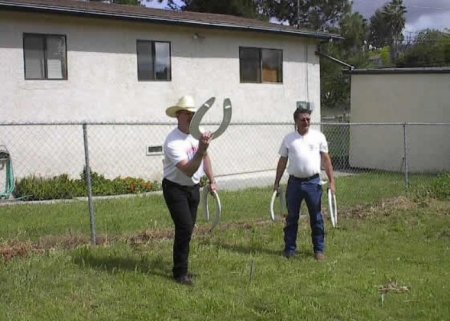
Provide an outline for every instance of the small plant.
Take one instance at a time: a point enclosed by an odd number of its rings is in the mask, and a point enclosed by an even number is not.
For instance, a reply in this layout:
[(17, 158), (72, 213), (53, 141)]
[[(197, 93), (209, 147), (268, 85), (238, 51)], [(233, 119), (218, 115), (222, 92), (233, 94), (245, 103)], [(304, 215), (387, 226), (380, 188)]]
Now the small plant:
[(431, 193), (434, 198), (441, 200), (450, 200), (450, 174), (448, 171), (447, 173), (443, 173), (439, 175), (438, 175), (436, 179), (432, 181), (430, 189), (431, 189)]
[(16, 198), (22, 198), (30, 200), (66, 199), (69, 199), (78, 196), (83, 193), (82, 185), (71, 179), (65, 174), (57, 176), (50, 178), (46, 178), (34, 176), (26, 177), (17, 181), (14, 194)]
[[(80, 179), (72, 179), (66, 174), (61, 175), (48, 178), (33, 176), (26, 177), (21, 179), (16, 182), (15, 197), (30, 200), (70, 199), (76, 197), (87, 196), (87, 182), (86, 168), (80, 175)], [(160, 190), (160, 184), (155, 181), (147, 181), (141, 178), (125, 177), (126, 178), (118, 177), (111, 179), (105, 178), (105, 176), (91, 171), (92, 194), (96, 196), (116, 195), (127, 194), (134, 194)]]
[(418, 203), (422, 205), (427, 205), (427, 199), (433, 198), (440, 200), (450, 200), (450, 173), (445, 172), (440, 174), (430, 182), (425, 184), (421, 185), (414, 189), (413, 196), (414, 200)]

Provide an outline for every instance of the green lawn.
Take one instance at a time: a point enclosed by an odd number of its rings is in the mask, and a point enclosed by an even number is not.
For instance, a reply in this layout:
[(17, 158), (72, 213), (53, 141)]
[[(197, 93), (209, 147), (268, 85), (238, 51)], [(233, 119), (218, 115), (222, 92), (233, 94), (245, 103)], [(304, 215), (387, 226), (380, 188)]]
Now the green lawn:
[[(283, 246), (282, 223), (269, 221), (267, 204), (271, 193), (270, 189), (255, 189), (237, 192), (221, 192), (223, 215), (221, 224), (210, 234), (200, 211), (197, 229), (192, 242), (190, 260), (191, 270), (196, 274), (194, 287), (181, 286), (171, 280), (172, 225), (161, 196), (157, 195), (127, 199), (95, 201), (97, 230), (100, 245), (94, 247), (89, 245), (89, 218), (86, 202), (43, 205), (28, 205), (0, 207), (0, 279), (0, 320), (279, 320), (448, 320), (450, 313), (450, 201), (428, 199), (417, 202), (411, 193), (406, 194), (402, 183), (386, 176), (378, 184), (370, 177), (339, 179), (339, 228), (333, 230), (327, 216), (327, 260), (320, 264), (313, 259), (307, 216), (302, 216), (299, 237), (300, 255), (288, 261), (280, 254)], [(372, 193), (363, 193), (359, 189), (370, 183)]]

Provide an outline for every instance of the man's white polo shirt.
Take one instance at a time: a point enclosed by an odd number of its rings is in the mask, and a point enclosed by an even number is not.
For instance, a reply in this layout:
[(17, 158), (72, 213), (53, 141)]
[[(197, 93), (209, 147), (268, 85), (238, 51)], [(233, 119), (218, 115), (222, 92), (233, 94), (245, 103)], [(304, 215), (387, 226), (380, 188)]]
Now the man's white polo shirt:
[(321, 153), (328, 153), (328, 145), (324, 134), (317, 130), (309, 129), (305, 135), (301, 135), (296, 131), (285, 136), (279, 150), (279, 155), (283, 157), (288, 157), (288, 169), (287, 167), (288, 174), (296, 177), (303, 178), (309, 177), (320, 173), (321, 169)]

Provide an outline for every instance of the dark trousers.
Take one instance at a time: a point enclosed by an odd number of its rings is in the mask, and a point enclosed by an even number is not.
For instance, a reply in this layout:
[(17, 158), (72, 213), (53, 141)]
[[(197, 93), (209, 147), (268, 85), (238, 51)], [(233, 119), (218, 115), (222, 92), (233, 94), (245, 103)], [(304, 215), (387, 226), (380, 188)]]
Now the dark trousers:
[(200, 199), (199, 185), (191, 186), (183, 186), (170, 181), (164, 178), (162, 184), (164, 198), (169, 210), (175, 226), (175, 235), (173, 247), (173, 275), (175, 278), (187, 274), (188, 270), (188, 261), (190, 242), (195, 224), (196, 220), (198, 206)]
[(321, 204), (322, 188), (320, 184), (320, 178), (316, 178), (306, 181), (290, 176), (288, 182), (286, 193), (286, 198), (288, 210), (288, 214), (284, 230), (285, 252), (295, 252), (297, 247), (296, 243), (298, 230), (299, 212), (302, 201), (305, 200), (308, 210), (310, 218), (311, 236), (313, 245), (313, 249), (315, 253), (324, 251), (324, 223), (321, 211)]

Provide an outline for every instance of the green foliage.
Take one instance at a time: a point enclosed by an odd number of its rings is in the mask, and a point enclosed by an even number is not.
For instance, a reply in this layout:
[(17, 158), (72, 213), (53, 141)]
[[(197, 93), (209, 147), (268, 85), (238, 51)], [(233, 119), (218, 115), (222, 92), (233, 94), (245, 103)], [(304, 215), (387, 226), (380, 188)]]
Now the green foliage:
[(412, 194), (416, 202), (422, 205), (428, 205), (430, 198), (440, 200), (446, 200), (450, 201), (450, 172), (445, 172), (438, 175), (429, 182), (423, 182), (413, 189)]
[[(363, 68), (368, 66), (368, 52), (365, 40), (368, 27), (365, 19), (359, 13), (352, 13), (344, 16), (339, 24), (339, 33), (345, 38), (343, 42), (322, 44), (320, 48), (321, 52), (345, 62), (357, 68)], [(326, 108), (336, 108), (349, 110), (350, 102), (350, 76), (342, 72), (344, 67), (327, 59), (321, 59), (321, 103)]]
[(344, 37), (344, 39), (341, 44), (343, 51), (343, 57), (349, 58), (354, 55), (361, 54), (361, 52), (367, 50), (367, 46), (365, 42), (367, 35), (368, 31), (368, 27), (366, 19), (362, 15), (358, 13), (352, 13), (344, 16), (341, 20), (339, 24), (340, 30), (340, 35)]
[[(332, 31), (339, 34), (344, 37), (343, 41), (322, 44), (320, 48), (321, 52), (344, 62), (356, 68), (368, 68), (370, 65), (369, 56), (370, 52), (367, 43), (368, 25), (366, 20), (358, 13), (349, 13), (342, 16), (337, 29), (333, 29)], [(321, 59), (321, 102), (324, 107), (330, 109), (350, 110), (350, 76), (342, 72), (345, 67), (341, 65), (326, 59)]]
[[(80, 197), (87, 196), (86, 171), (84, 168), (80, 179), (72, 179), (65, 174), (49, 178), (31, 176), (20, 179), (16, 182), (15, 197), (30, 200), (71, 199), (75, 197)], [(102, 175), (92, 171), (91, 175), (92, 191), (94, 196), (118, 195), (125, 194), (135, 194), (159, 190), (160, 186), (158, 182), (153, 182), (147, 181), (141, 178), (125, 177), (117, 177), (111, 180), (106, 178)]]
[(427, 29), (419, 33), (415, 40), (414, 44), (404, 52), (396, 62), (397, 67), (423, 67), (446, 66), (450, 66), (450, 34), (436, 30)]
[[(391, 0), (389, 3), (385, 4), (382, 8), (377, 10), (370, 20), (370, 30), (368, 39), (370, 44), (371, 45), (376, 48), (380, 48), (386, 46), (390, 46), (396, 49), (403, 38), (402, 32), (404, 28), (406, 19), (405, 16), (406, 12), (407, 12), (402, 0)], [(395, 56), (397, 50), (393, 50), (392, 54)]]
[(434, 198), (442, 200), (450, 200), (450, 173), (441, 173), (431, 184), (431, 194)]
[(314, 30), (329, 31), (335, 28), (343, 17), (351, 12), (351, 4), (346, 0), (306, 0), (302, 1), (292, 0), (287, 0), (285, 1), (267, 1), (267, 5), (270, 15), (282, 21), (288, 22), (292, 26)]
[(265, 9), (267, 1), (263, 0), (230, 0), (226, 1), (220, 0), (168, 0), (168, 4), (169, 8), (176, 10), (189, 11), (230, 15), (251, 18), (256, 18), (264, 20), (268, 20), (269, 18)]
[(375, 48), (381, 48), (388, 45), (389, 31), (383, 15), (381, 10), (377, 9), (374, 14), (370, 19), (370, 28), (368, 38), (370, 45)]
[(385, 46), (379, 51), (380, 57), (382, 61), (384, 67), (388, 67), (392, 66), (391, 53), (391, 49), (389, 46)]
[(253, 18), (257, 18), (258, 16), (255, 3), (252, 1), (243, 1), (239, 0), (221, 1), (199, 0), (185, 0), (186, 5), (183, 8), (183, 10), (190, 11), (204, 12), (226, 14), (237, 16), (248, 17)]
[(61, 199), (70, 199), (77, 196), (83, 195), (84, 189), (81, 183), (71, 179), (66, 174), (61, 175), (50, 178), (46, 178), (34, 176), (25, 177), (17, 181), (14, 194), (16, 198), (23, 198), (29, 200), (38, 200)]

